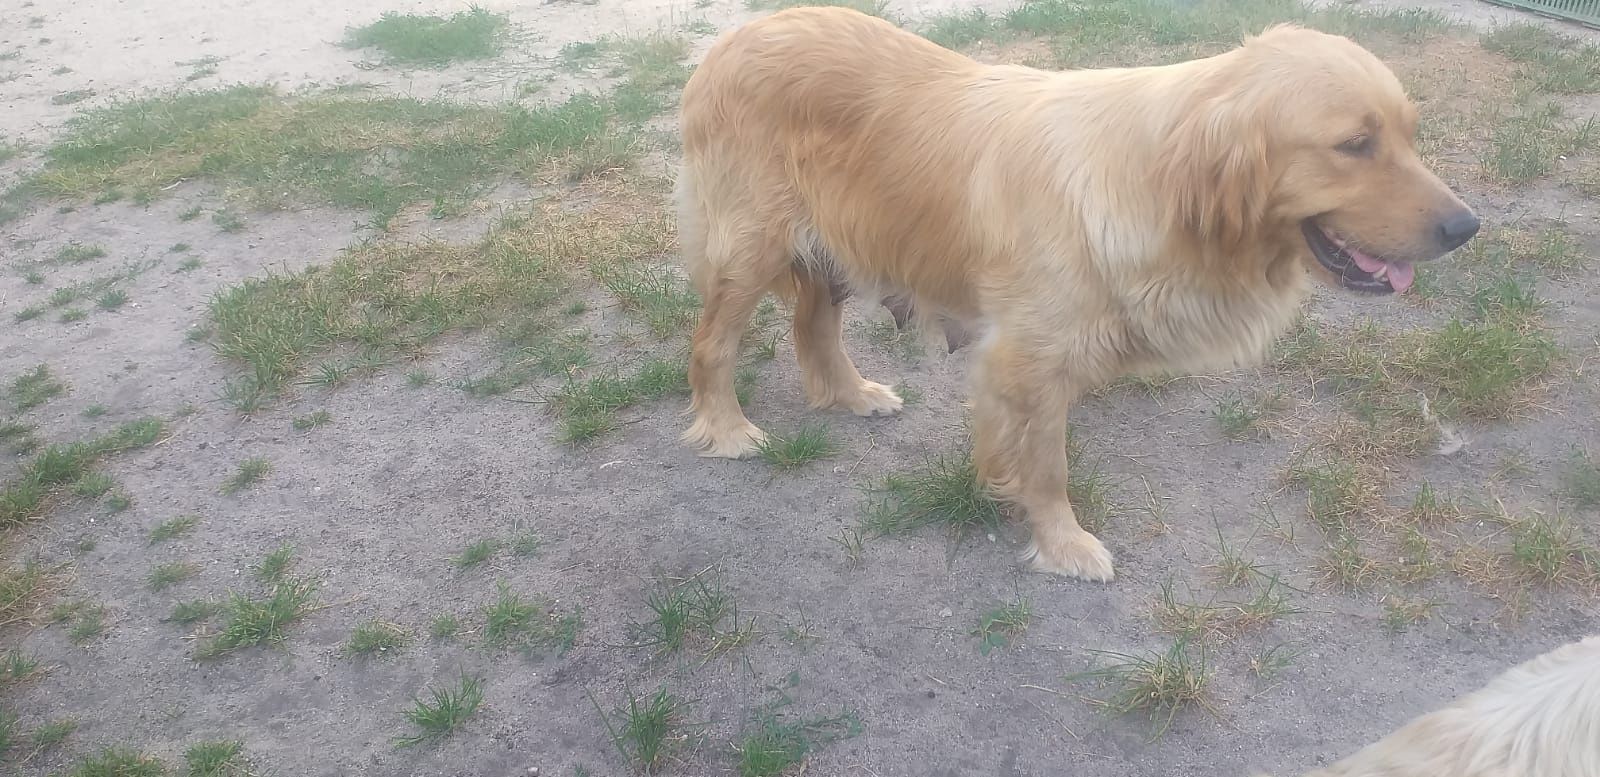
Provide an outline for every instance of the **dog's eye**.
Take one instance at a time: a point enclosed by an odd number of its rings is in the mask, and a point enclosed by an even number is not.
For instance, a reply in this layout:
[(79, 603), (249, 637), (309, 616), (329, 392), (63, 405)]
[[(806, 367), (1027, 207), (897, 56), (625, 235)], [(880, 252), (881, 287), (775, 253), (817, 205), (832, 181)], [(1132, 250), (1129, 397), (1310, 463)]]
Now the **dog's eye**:
[(1371, 153), (1373, 144), (1371, 136), (1365, 135), (1358, 135), (1339, 144), (1335, 147), (1339, 152), (1353, 156), (1366, 156)]

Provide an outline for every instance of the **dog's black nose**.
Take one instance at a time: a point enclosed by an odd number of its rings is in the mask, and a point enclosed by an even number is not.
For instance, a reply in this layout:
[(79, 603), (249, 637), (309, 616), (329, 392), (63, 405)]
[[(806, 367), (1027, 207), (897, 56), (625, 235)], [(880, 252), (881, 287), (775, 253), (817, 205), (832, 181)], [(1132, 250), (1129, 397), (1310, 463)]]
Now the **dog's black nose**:
[(1446, 251), (1454, 250), (1469, 241), (1479, 230), (1480, 222), (1473, 212), (1464, 209), (1445, 218), (1439, 225), (1439, 240)]

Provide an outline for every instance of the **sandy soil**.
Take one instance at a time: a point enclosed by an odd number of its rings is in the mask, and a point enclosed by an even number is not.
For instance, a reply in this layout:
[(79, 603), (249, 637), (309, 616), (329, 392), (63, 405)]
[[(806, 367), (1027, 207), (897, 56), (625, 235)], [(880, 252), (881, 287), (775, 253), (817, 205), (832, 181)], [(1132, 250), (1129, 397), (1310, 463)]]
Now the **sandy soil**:
[[(251, 215), (241, 234), (176, 216), (215, 197), (204, 185), (186, 184), (148, 207), (119, 203), (39, 212), (0, 228), (0, 253), (18, 264), (51, 255), (69, 240), (104, 244), (110, 256), (51, 278), (63, 284), (129, 262), (155, 263), (131, 284), (129, 306), (75, 323), (10, 324), (10, 315), (38, 294), (13, 271), (0, 278), (0, 377), (46, 362), (71, 389), (33, 414), (48, 441), (80, 439), (138, 416), (197, 406), (159, 447), (117, 458), (109, 469), (135, 501), (119, 515), (91, 507), (63, 511), (31, 533), (25, 547), (44, 561), (76, 563), (71, 591), (108, 607), (109, 634), (83, 649), (56, 628), (4, 633), (54, 667), (14, 696), (24, 722), (74, 715), (81, 725), (64, 752), (22, 765), (22, 774), (46, 774), (101, 746), (127, 742), (175, 763), (187, 743), (237, 737), (264, 772), (286, 775), (404, 775), (623, 774), (588, 696), (615, 705), (624, 691), (668, 683), (686, 699), (705, 739), (670, 774), (730, 774), (729, 742), (793, 672), (795, 709), (817, 715), (852, 708), (866, 730), (816, 752), (807, 775), (1165, 777), (1299, 773), (1334, 760), (1524, 659), (1595, 629), (1595, 604), (1567, 593), (1541, 593), (1525, 618), (1508, 624), (1498, 603), (1443, 582), (1438, 617), (1398, 635), (1384, 633), (1379, 595), (1329, 592), (1308, 564), (1314, 553), (1261, 534), (1262, 505), (1306, 529), (1302, 495), (1280, 491), (1279, 474), (1297, 439), (1221, 443), (1209, 413), (1221, 395), (1258, 384), (1256, 373), (1187, 379), (1159, 393), (1115, 392), (1074, 409), (1073, 424), (1116, 481), (1117, 512), (1104, 536), (1118, 555), (1120, 579), (1094, 586), (1030, 574), (1017, 565), (1021, 527), (953, 549), (936, 533), (869, 543), (864, 564), (849, 565), (830, 538), (855, 523), (863, 502), (857, 485), (959, 442), (966, 352), (907, 362), (852, 334), (863, 374), (917, 385), (926, 398), (897, 419), (826, 418), (847, 453), (790, 477), (755, 464), (700, 460), (677, 444), (679, 406), (660, 402), (630, 411), (621, 432), (578, 451), (554, 443), (549, 417), (528, 403), (475, 399), (444, 385), (412, 390), (399, 369), (333, 392), (306, 388), (290, 401), (243, 419), (216, 399), (234, 368), (184, 338), (213, 294), (248, 277), (326, 262), (363, 235), (364, 214), (317, 208)], [(75, 112), (121, 96), (191, 86), (270, 82), (288, 89), (366, 82), (393, 93), (503, 99), (565, 44), (702, 16), (723, 30), (754, 15), (736, 1), (695, 8), (659, 0), (482, 4), (521, 25), (521, 40), (500, 60), (435, 70), (395, 70), (335, 45), (346, 29), (387, 11), (452, 12), (459, 2), (40, 1), (0, 9), (0, 52), (21, 48), (20, 59), (0, 62), (0, 136), (42, 147)], [(1205, 582), (1219, 530), (1293, 585), (1300, 614), (1226, 643), (1215, 657), (1214, 713), (1184, 712), (1161, 742), (1146, 742), (1144, 721), (1101, 717), (1063, 677), (1095, 665), (1092, 650), (1135, 652), (1166, 645), (1148, 616), (1164, 581)], [(152, 564), (186, 558), (205, 565), (180, 597), (214, 596), (247, 585), (248, 567), (284, 540), (298, 546), (298, 568), (321, 578), (323, 603), (284, 646), (196, 664), (182, 630), (161, 620), (174, 599), (143, 584)], [(375, 616), (421, 628), (438, 613), (473, 614), (501, 582), (584, 610), (586, 626), (566, 656), (532, 658), (428, 641), (384, 662), (349, 659), (339, 650), (356, 622)], [(1411, 461), (1396, 480), (1467, 492), (1514, 450), (1535, 464), (1505, 497), (1534, 504), (1556, 489), (1556, 467), (1575, 445), (1600, 449), (1592, 378), (1561, 387), (1534, 419), (1465, 429), (1472, 442), (1460, 455)], [(766, 635), (734, 658), (651, 660), (647, 651), (624, 647), (655, 575), (687, 576), (714, 564)], [(487, 711), (439, 747), (395, 749), (408, 697), (463, 670), (487, 676)], [(1593, 202), (1543, 190), (1520, 196), (1468, 194), (1489, 219), (1560, 211), (1593, 254), (1600, 231)], [(787, 344), (764, 374), (749, 415), (772, 430), (809, 421)], [(1600, 319), (1595, 283), (1586, 279), (1542, 287), (1567, 344), (1592, 354)], [(978, 613), (1021, 595), (1033, 601), (1034, 625), (1016, 646), (980, 658), (969, 632)], [(458, 573), (448, 559), (470, 541), (531, 525), (546, 541), (540, 554)], [(1331, 322), (1373, 313), (1412, 323), (1430, 315), (1414, 306), (1322, 296), (1316, 315)], [(457, 337), (425, 366), (440, 376), (463, 376), (490, 363), (487, 344)], [(275, 470), (262, 486), (234, 498), (216, 490), (246, 457), (270, 458)], [(1298, 652), (1282, 676), (1263, 682), (1249, 672), (1249, 657), (1280, 643)], [(197, 532), (168, 546), (148, 547), (149, 527), (183, 513), (203, 517)], [(1509, 17), (1474, 2), (1437, 3), (1477, 21)], [(335, 423), (306, 433), (291, 429), (291, 418), (326, 409)], [(894, 2), (906, 17), (966, 3)], [(190, 83), (194, 59), (218, 56), (217, 73)], [(27, 155), (0, 167), (1, 182), (39, 162)], [(561, 73), (539, 99), (585, 86)], [(54, 106), (53, 94), (92, 88), (87, 101)], [(200, 270), (176, 272), (187, 255), (204, 258)], [(91, 420), (82, 411), (97, 403), (111, 411)], [(81, 537), (95, 538), (94, 551), (74, 553)]]

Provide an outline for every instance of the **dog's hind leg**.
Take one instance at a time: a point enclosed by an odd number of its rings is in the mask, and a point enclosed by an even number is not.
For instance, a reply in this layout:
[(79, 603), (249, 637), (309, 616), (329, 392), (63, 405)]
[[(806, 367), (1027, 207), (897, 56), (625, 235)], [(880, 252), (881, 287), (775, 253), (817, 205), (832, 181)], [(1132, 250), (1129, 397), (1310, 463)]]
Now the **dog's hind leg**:
[(836, 293), (835, 284), (821, 272), (802, 265), (796, 268), (796, 301), (793, 330), (795, 347), (808, 400), (814, 408), (844, 407), (861, 416), (891, 415), (900, 411), (903, 402), (890, 387), (863, 379), (843, 347), (843, 295)]
[(1100, 541), (1078, 524), (1068, 495), (1067, 416), (1070, 403), (1079, 392), (1072, 383), (1069, 370), (1000, 337), (987, 345), (977, 369), (973, 398), (974, 426), (974, 454), (979, 480), (1001, 498), (1022, 507), (1033, 536), (1024, 556), (1036, 569), (1092, 581), (1110, 581), (1113, 576), (1112, 556)]

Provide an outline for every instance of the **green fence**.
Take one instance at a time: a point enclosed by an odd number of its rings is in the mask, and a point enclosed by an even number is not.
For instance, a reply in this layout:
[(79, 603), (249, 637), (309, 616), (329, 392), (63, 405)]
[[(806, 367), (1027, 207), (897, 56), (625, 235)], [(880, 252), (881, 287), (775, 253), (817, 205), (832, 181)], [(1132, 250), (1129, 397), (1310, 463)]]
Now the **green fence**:
[(1554, 17), (1576, 21), (1591, 26), (1600, 27), (1600, 0), (1488, 0), (1495, 4), (1529, 10)]

